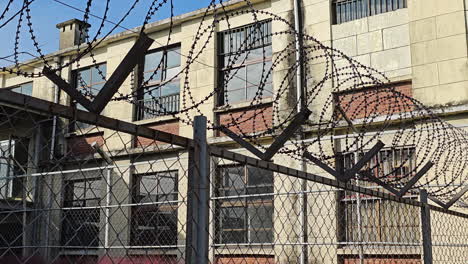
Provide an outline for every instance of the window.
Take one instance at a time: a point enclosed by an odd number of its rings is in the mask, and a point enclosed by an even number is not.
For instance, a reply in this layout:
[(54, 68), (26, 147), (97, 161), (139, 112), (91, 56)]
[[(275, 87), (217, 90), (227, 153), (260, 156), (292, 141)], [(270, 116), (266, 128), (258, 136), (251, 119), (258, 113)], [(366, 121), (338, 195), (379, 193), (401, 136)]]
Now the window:
[(132, 208), (131, 241), (131, 245), (136, 246), (140, 246), (177, 245), (177, 214), (178, 202), (177, 204), (178, 194), (177, 187), (178, 175), (177, 171), (168, 171), (149, 174), (135, 175), (133, 187), (133, 203), (138, 204)]
[(339, 24), (358, 19), (379, 14), (388, 12), (408, 7), (407, 6), (407, 0), (334, 0), (333, 3), (334, 20), (334, 24)]
[(27, 174), (28, 158), (28, 152), (29, 140), (25, 138), (20, 139), (12, 139), (4, 141), (0, 141), (0, 199), (22, 198), (24, 187), (25, 175)]
[[(75, 70), (72, 74), (74, 87), (84, 94), (88, 98), (94, 99), (93, 97), (97, 96), (100, 91), (106, 82), (105, 78), (107, 69), (105, 63), (86, 68)], [(77, 122), (73, 130), (81, 130), (86, 129), (91, 127), (91, 125), (79, 122)], [(76, 107), (80, 110), (87, 111), (85, 108), (78, 103), (76, 103)]]
[[(419, 212), (418, 208), (406, 204), (360, 195), (358, 197), (356, 193), (346, 191), (340, 193), (339, 199), (342, 212), (340, 226), (342, 242), (359, 242), (359, 236), (361, 235), (364, 242), (390, 242), (413, 243), (419, 242), (420, 231), (419, 224)], [(405, 178), (409, 179), (414, 169), (415, 155), (415, 151), (414, 147), (400, 147), (402, 148), (382, 149), (363, 169), (371, 172), (374, 177), (399, 178)], [(355, 153), (348, 153), (343, 156), (343, 166), (346, 170), (350, 168), (356, 163), (356, 157)], [(376, 186), (372, 182), (360, 182), (359, 185), (363, 186)], [(359, 212), (361, 215), (361, 222), (358, 221)]]
[[(267, 20), (243, 27), (218, 33), (219, 45), (219, 64), (221, 68), (219, 75), (220, 80), (219, 84), (223, 91), (218, 98), (218, 105), (225, 105), (254, 99), (263, 98), (272, 96), (272, 74), (270, 72), (272, 66), (271, 25), (271, 21)], [(258, 94), (261, 90), (262, 94)]]
[(11, 88), (11, 91), (19, 93), (24, 95), (31, 96), (32, 96), (33, 86), (33, 82), (28, 82)]
[(216, 238), (219, 243), (227, 244), (232, 243), (269, 243), (273, 242), (273, 196), (269, 194), (273, 193), (273, 172), (246, 166), (227, 166), (218, 168), (217, 186), (218, 206), (217, 227), (218, 233)]
[(180, 46), (169, 48), (161, 50), (157, 50), (149, 53), (145, 56), (143, 68), (143, 80), (145, 85), (143, 89), (139, 91), (139, 105), (137, 113), (137, 119), (140, 120), (150, 119), (159, 116), (175, 113), (179, 112), (179, 106), (180, 79), (178, 75), (181, 70), (181, 65)]
[(79, 180), (66, 181), (64, 187), (64, 203), (62, 223), (62, 245), (68, 247), (97, 247), (99, 243), (100, 203), (101, 197), (103, 196), (102, 181), (100, 178), (87, 178)]

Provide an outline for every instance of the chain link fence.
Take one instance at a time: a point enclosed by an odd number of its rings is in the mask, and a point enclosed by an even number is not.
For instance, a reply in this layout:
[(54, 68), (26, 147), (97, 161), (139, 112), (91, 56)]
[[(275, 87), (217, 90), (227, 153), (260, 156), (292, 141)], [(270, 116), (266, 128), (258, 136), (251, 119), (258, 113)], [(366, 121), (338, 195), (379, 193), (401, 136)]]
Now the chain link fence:
[[(254, 264), (311, 263), (363, 264), (468, 263), (468, 216), (465, 208), (459, 207), (456, 212), (420, 202), (421, 198), (415, 191), (400, 199), (374, 186), (365, 185), (357, 180), (346, 184), (316, 172), (316, 168), (282, 154), (275, 155), (273, 163), (250, 158), (243, 149), (227, 150), (207, 143), (203, 120), (195, 121), (195, 134), (193, 140), (81, 111), (72, 112), (55, 106), (44, 106), (12, 100), (10, 105), (0, 104), (0, 185), (0, 263), (100, 263), (181, 263)], [(79, 127), (82, 122), (93, 124)]]

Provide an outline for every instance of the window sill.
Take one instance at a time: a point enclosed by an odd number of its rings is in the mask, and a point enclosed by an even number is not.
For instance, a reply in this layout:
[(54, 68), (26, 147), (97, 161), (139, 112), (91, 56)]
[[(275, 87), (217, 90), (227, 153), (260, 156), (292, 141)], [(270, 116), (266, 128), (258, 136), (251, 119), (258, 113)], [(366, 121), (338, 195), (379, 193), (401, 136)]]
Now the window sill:
[(165, 115), (163, 116), (155, 117), (155, 118), (140, 120), (132, 122), (137, 125), (145, 125), (157, 123), (164, 122), (173, 121), (177, 121), (180, 119), (171, 115)]
[(252, 105), (252, 101), (248, 101), (232, 104), (234, 105), (219, 106), (214, 108), (214, 112), (217, 113), (230, 112), (228, 111), (238, 110), (246, 108), (250, 108), (256, 106), (260, 106), (270, 104), (274, 101), (272, 97), (267, 97), (269, 98), (264, 98), (258, 101), (260, 102), (257, 104)]

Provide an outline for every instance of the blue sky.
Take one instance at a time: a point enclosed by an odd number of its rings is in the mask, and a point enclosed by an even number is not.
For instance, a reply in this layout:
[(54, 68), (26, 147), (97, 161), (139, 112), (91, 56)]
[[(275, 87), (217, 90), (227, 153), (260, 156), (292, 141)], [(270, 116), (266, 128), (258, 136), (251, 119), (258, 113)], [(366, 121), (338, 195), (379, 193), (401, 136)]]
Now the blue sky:
[[(53, 0), (36, 0), (31, 6), (32, 22), (34, 31), (41, 48), (45, 54), (58, 50), (59, 33), (55, 26), (56, 24), (74, 18), (83, 19), (84, 13), (63, 5)], [(0, 43), (0, 57), (4, 57), (14, 53), (14, 46), (16, 29), (18, 22), (18, 16), (6, 26), (0, 29), (0, 35), (3, 40)], [(139, 26), (143, 23), (148, 8), (153, 0), (140, 0), (136, 7), (129, 16), (121, 25), (127, 28), (131, 28)], [(110, 0), (110, 8), (108, 14), (108, 20), (115, 22), (119, 21), (128, 10), (134, 1), (132, 0)], [(181, 14), (196, 10), (207, 6), (211, 0), (173, 0), (175, 15)], [(32, 44), (32, 42), (25, 17), (21, 28), (20, 41), (20, 51), (30, 52), (37, 56), (36, 50)], [(94, 0), (91, 13), (101, 18), (104, 13), (106, 0)], [(170, 9), (169, 1), (163, 8), (152, 17), (151, 22), (163, 19), (169, 17)], [(86, 7), (86, 0), (58, 0), (62, 2), (82, 10)], [(13, 6), (4, 19), (0, 21), (0, 25), (20, 9), (23, 1), (19, 0), (15, 0)], [(89, 21), (92, 26), (89, 36), (94, 36), (96, 29), (102, 20), (91, 17)], [(111, 23), (106, 23), (103, 34), (107, 33), (112, 27)], [(7, 1), (5, 0), (0, 0), (0, 12), (3, 11)], [(0, 66), (5, 66), (13, 64), (4, 60), (0, 60)], [(21, 55), (20, 60), (33, 58), (28, 55)], [(112, 34), (125, 30), (121, 28), (117, 28)], [(163, 1), (159, 0), (158, 3)]]

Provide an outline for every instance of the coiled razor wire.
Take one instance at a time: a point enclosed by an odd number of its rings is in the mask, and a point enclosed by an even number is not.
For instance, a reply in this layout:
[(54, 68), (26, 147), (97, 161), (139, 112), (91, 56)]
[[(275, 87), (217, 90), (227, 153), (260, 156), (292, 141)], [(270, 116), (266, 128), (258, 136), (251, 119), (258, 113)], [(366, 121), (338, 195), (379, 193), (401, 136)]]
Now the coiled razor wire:
[[(467, 132), (448, 123), (440, 118), (438, 114), (417, 100), (399, 90), (382, 72), (364, 65), (336, 49), (325, 45), (313, 37), (302, 32), (297, 32), (290, 22), (278, 15), (255, 8), (249, 0), (244, 0), (245, 8), (231, 11), (226, 8), (226, 0), (211, 0), (202, 15), (191, 46), (187, 53), (178, 54), (184, 59), (180, 72), (156, 86), (148, 86), (162, 64), (162, 59), (155, 71), (132, 92), (125, 94), (120, 92), (111, 100), (122, 101), (142, 107), (135, 98), (143, 93), (158, 105), (158, 110), (145, 107), (144, 112), (152, 114), (166, 113), (191, 126), (194, 113), (204, 115), (200, 106), (223, 96), (230, 83), (239, 79), (257, 87), (256, 93), (245, 109), (228, 112), (230, 122), (221, 124), (227, 128), (237, 131), (239, 135), (260, 149), (265, 150), (260, 140), (265, 137), (280, 134), (293, 119), (301, 101), (289, 93), (296, 90), (295, 77), (300, 61), (303, 62), (305, 86), (305, 105), (313, 114), (302, 130), (306, 138), (292, 137), (291, 142), (278, 152), (294, 159), (311, 163), (303, 158), (303, 151), (307, 150), (331, 167), (342, 153), (362, 152), (370, 148), (377, 139), (385, 138), (386, 147), (393, 150), (407, 146), (413, 146), (415, 160), (409, 157), (401, 158), (389, 173), (378, 174), (379, 179), (392, 186), (399, 187), (406, 182), (428, 162), (433, 162), (434, 166), (430, 173), (414, 185), (415, 189), (430, 185), (435, 187), (430, 189), (431, 195), (447, 200), (461, 190), (468, 179), (468, 151)], [(19, 60), (22, 31), (27, 30), (35, 50), (33, 55), (56, 72), (73, 64), (79, 69), (81, 58), (90, 57), (101, 78), (106, 82), (106, 76), (98, 66), (100, 62), (95, 58), (94, 51), (102, 45), (131, 15), (140, 16), (133, 11), (140, 1), (135, 0), (128, 4), (128, 9), (117, 22), (109, 21), (111, 5), (116, 1), (106, 0), (105, 8), (94, 36), (90, 37), (87, 27), (82, 27), (80, 34), (85, 40), (84, 45), (78, 45), (71, 60), (61, 65), (50, 66), (51, 58), (43, 53), (33, 23), (34, 6), (41, 2), (23, 0), (18, 11), (13, 8), (13, 0), (9, 0), (0, 7), (0, 30), (10, 23), (16, 23), (12, 67), (2, 67), (2, 71), (31, 78), (42, 77), (41, 73), (29, 71)], [(216, 38), (217, 28), (223, 23), (229, 32), (234, 29), (229, 19), (242, 15), (250, 18), (254, 29), (245, 39), (236, 52), (231, 52), (227, 60), (225, 80), (210, 91), (195, 96), (190, 88), (194, 86), (189, 76), (196, 64), (220, 71), (217, 66), (204, 63), (200, 58)], [(236, 64), (243, 64), (247, 59), (254, 44), (267, 38), (281, 39), (284, 49), (273, 52), (271, 66), (266, 63), (266, 50), (262, 50), (263, 62), (262, 72), (254, 84), (237, 75)], [(169, 27), (166, 42), (155, 42), (164, 49), (172, 42), (176, 0), (152, 0), (146, 12), (141, 27), (131, 30), (137, 33), (146, 32), (153, 17), (169, 4)], [(176, 79), (184, 80), (181, 92), (181, 109), (176, 112), (166, 111), (164, 104), (151, 92)], [(263, 103), (267, 81), (275, 73), (276, 78), (274, 94), (271, 100), (271, 114)], [(260, 30), (260, 25), (266, 19), (281, 27), (282, 31), (265, 33)], [(83, 16), (84, 23), (88, 23), (91, 16), (97, 17), (93, 12), (93, 0), (87, 0)], [(344, 122), (344, 118), (335, 110), (338, 104), (350, 120), (354, 121), (358, 130)], [(411, 170), (398, 177), (393, 177), (396, 171), (408, 166), (412, 162)], [(302, 42), (301, 59), (296, 58), (296, 42), (299, 38)], [(220, 124), (209, 118), (209, 129), (220, 131)], [(81, 93), (90, 98), (95, 98), (90, 89), (82, 89)], [(225, 98), (223, 108), (229, 109), (236, 105)], [(80, 87), (89, 87), (85, 80), (79, 78)], [(391, 157), (382, 154), (381, 161), (390, 161)], [(377, 170), (380, 163), (376, 162), (369, 170)], [(112, 23), (111, 29), (104, 33), (104, 26)], [(28, 27), (22, 25), (25, 16)], [(230, 51), (235, 50), (231, 42)], [(338, 147), (336, 139), (341, 139)]]

